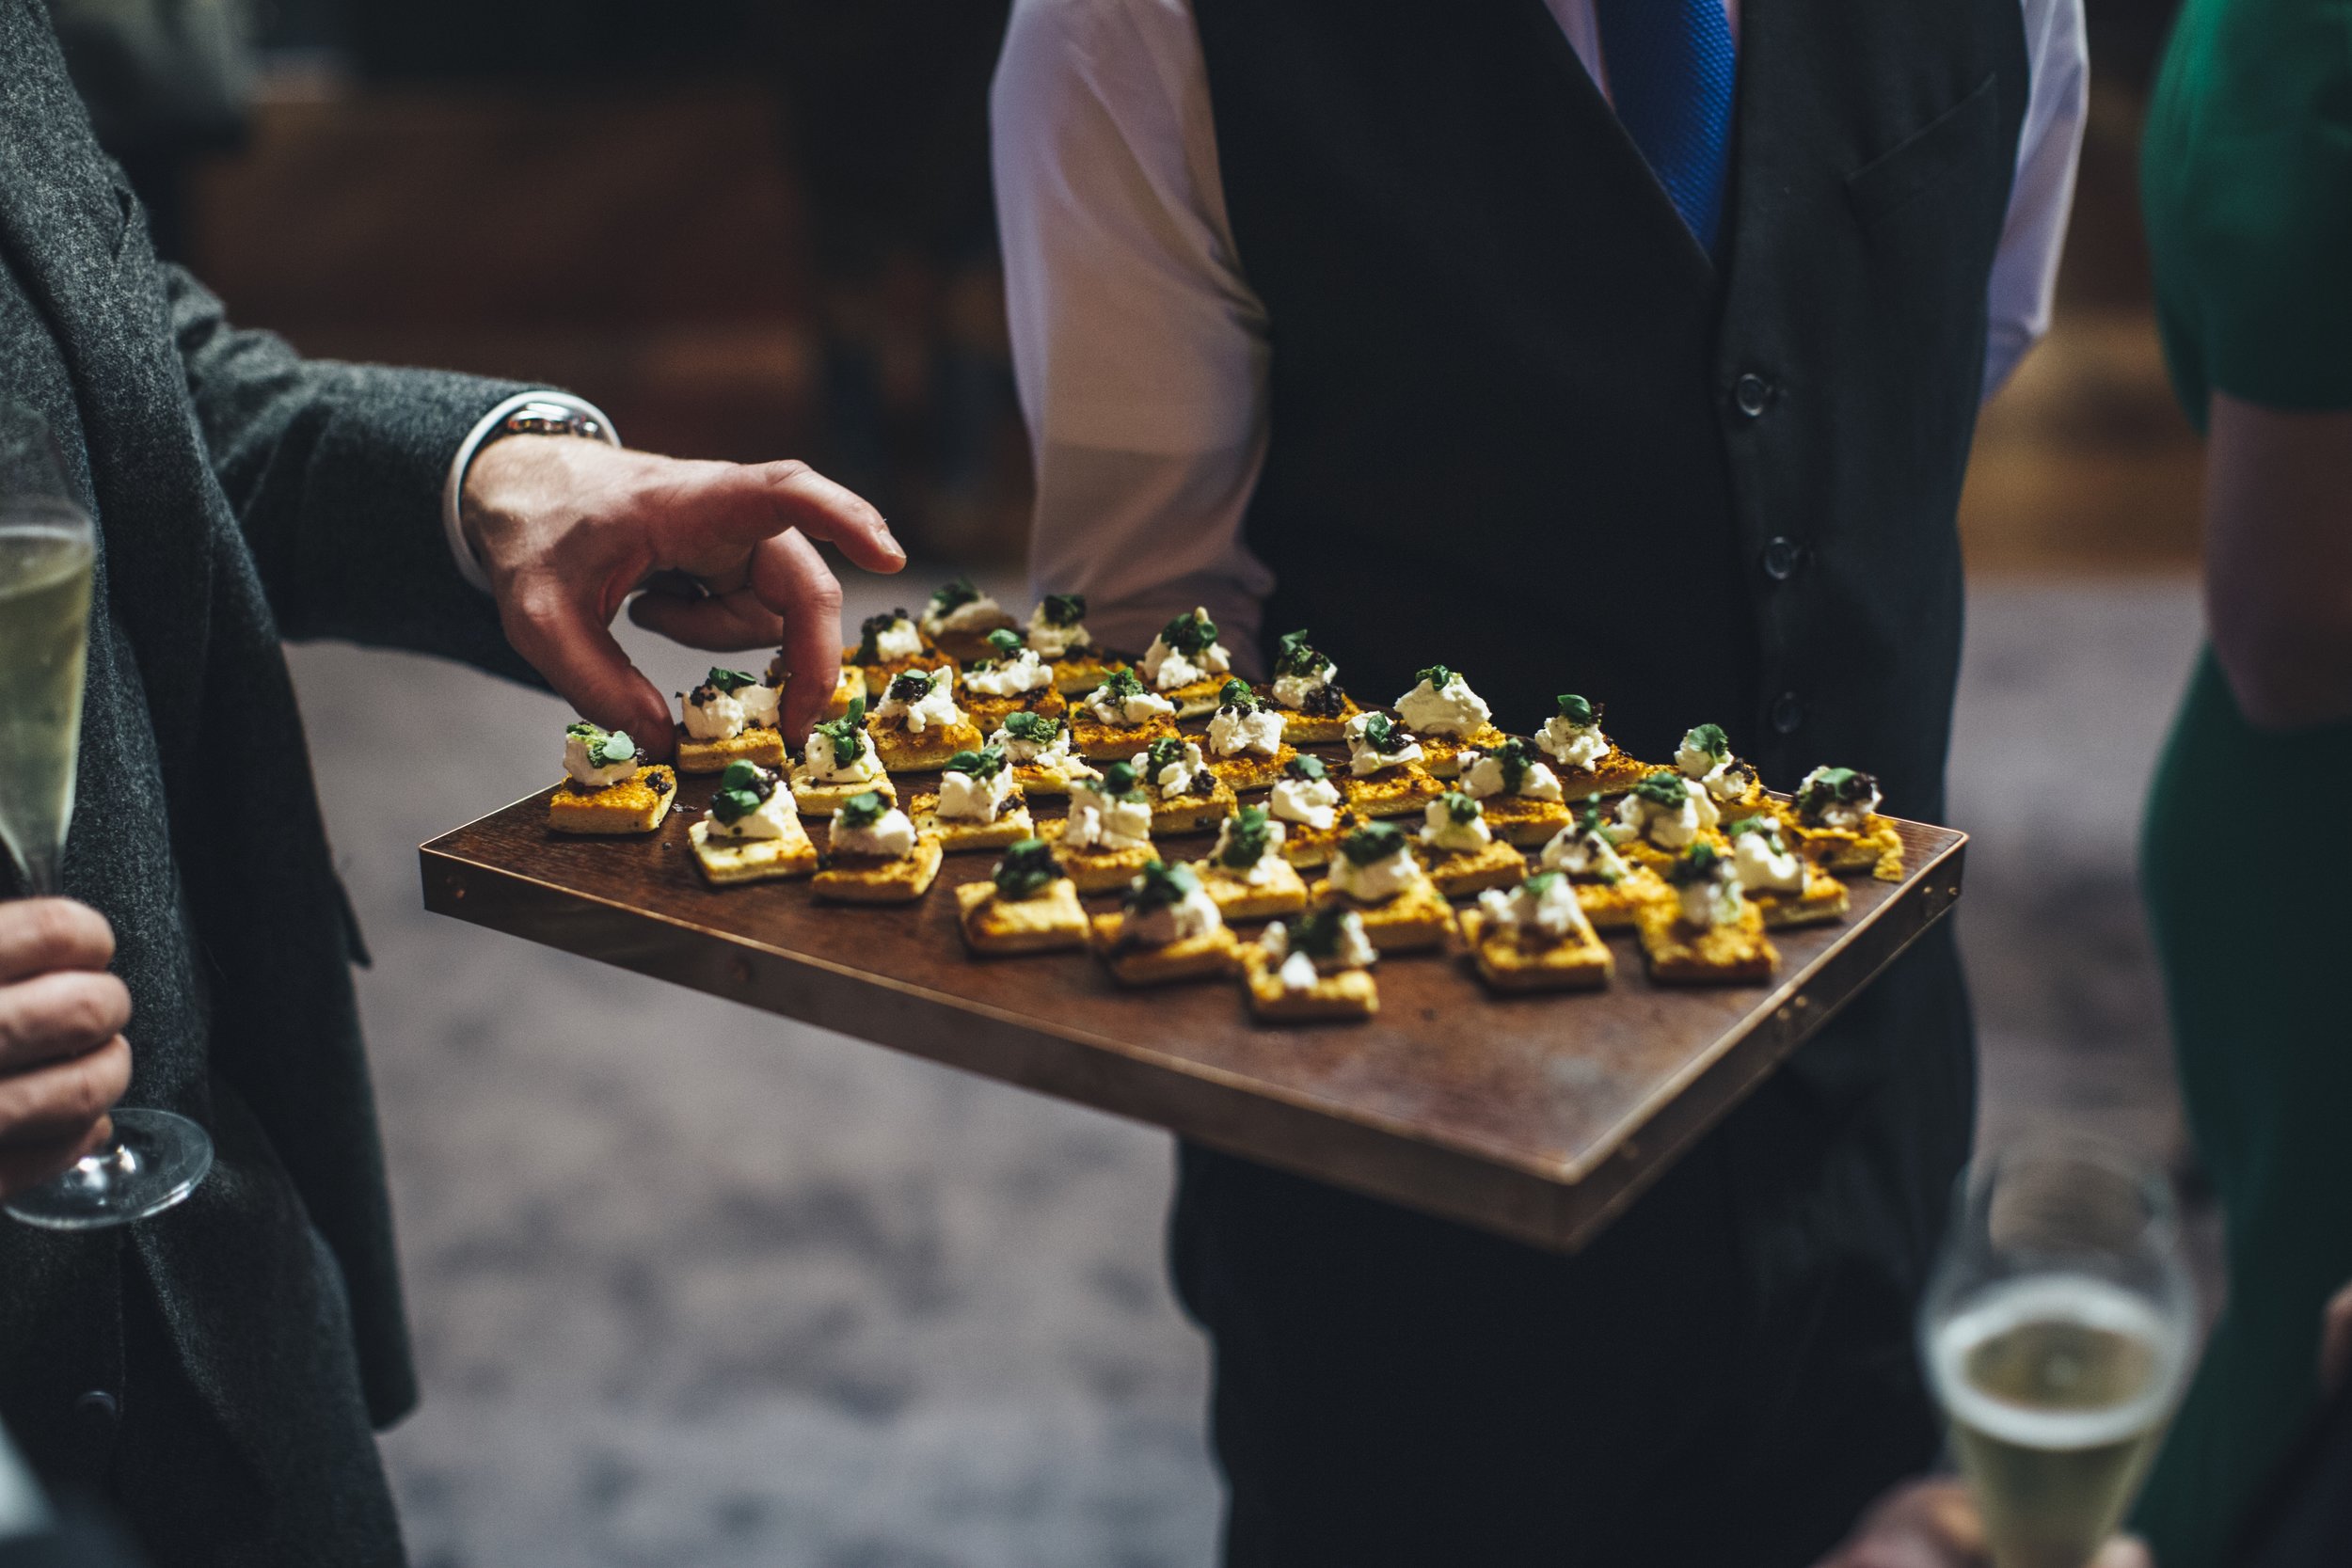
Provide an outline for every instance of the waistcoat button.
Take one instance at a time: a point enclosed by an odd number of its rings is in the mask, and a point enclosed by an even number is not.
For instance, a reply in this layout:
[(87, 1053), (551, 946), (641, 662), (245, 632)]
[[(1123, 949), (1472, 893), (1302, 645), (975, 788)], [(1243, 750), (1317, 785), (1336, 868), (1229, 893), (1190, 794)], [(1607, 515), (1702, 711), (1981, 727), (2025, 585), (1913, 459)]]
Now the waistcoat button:
[(91, 1390), (79, 1395), (74, 1402), (74, 1414), (78, 1424), (93, 1436), (109, 1435), (119, 1413), (116, 1396), (104, 1390)]
[(1792, 734), (1802, 725), (1804, 715), (1803, 703), (1795, 692), (1783, 692), (1772, 705), (1770, 720), (1772, 728), (1778, 733), (1785, 736)]
[(1787, 536), (1775, 536), (1767, 542), (1762, 551), (1761, 567), (1765, 575), (1775, 582), (1786, 581), (1795, 574), (1802, 562), (1802, 546)]
[(1741, 414), (1751, 419), (1758, 418), (1765, 410), (1772, 390), (1771, 385), (1761, 376), (1753, 372), (1740, 374), (1734, 386), (1734, 397), (1736, 405)]

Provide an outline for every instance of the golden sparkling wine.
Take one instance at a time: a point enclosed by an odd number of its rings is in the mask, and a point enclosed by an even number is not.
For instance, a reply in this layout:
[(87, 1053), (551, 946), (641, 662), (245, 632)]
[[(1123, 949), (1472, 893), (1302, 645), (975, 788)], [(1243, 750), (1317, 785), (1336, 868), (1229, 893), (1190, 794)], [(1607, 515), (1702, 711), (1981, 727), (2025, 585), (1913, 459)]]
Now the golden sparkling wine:
[(0, 523), (0, 839), (29, 875), (56, 856), (73, 803), (75, 760), (82, 705), (94, 546), (87, 532), (30, 523)]
[(2140, 1295), (2090, 1275), (2052, 1274), (2019, 1279), (1980, 1292), (1932, 1332), (1931, 1370), (1950, 1421), (1954, 1449), (1979, 1501), (1994, 1562), (2001, 1568), (2084, 1568), (2124, 1513), (2162, 1433), (2188, 1359), (2185, 1329)]

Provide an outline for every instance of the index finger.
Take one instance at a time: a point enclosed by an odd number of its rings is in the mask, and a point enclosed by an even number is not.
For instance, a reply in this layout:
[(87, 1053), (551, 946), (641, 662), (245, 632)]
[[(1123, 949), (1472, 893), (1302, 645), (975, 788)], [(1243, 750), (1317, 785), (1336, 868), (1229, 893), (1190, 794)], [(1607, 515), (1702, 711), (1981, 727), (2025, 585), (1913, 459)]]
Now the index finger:
[(880, 573), (897, 572), (907, 559), (879, 511), (864, 499), (795, 459), (735, 467), (721, 486), (723, 519), (746, 545), (797, 529), (803, 535), (834, 544), (859, 567)]
[(596, 619), (570, 593), (552, 583), (534, 583), (510, 593), (501, 602), (502, 625), (511, 644), (580, 716), (610, 730), (627, 731), (647, 761), (670, 756), (674, 736), (669, 706), (659, 690), (630, 661), (606, 624)]
[(842, 643), (840, 586), (816, 550), (796, 530), (764, 542), (752, 554), (752, 589), (760, 601), (784, 618), (780, 657), (792, 676), (785, 690), (780, 722), (787, 739), (798, 745), (827, 706), (838, 679)]

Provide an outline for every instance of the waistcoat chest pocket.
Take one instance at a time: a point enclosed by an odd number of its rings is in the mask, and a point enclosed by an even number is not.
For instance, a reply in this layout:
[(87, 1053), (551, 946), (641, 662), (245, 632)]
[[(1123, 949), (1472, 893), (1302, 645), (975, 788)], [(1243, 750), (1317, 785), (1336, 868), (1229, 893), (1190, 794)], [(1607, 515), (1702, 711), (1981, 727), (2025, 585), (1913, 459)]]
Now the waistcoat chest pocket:
[(1964, 97), (1893, 147), (1846, 177), (1847, 198), (1864, 225), (1875, 224), (1947, 181), (1976, 166), (1992, 152), (1999, 137), (1998, 75), (1989, 75)]

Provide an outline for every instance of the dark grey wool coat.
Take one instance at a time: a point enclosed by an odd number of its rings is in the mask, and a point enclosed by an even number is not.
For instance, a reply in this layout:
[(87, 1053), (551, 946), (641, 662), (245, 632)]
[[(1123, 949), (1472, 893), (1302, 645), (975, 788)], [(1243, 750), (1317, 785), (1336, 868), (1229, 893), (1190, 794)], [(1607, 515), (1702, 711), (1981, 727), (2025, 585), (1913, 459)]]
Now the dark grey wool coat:
[(64, 1237), (0, 1220), (0, 1415), (52, 1482), (109, 1495), (160, 1563), (397, 1563), (401, 1549), (370, 1432), (414, 1402), (380, 1149), (348, 969), (361, 949), (330, 859), (279, 639), (330, 637), (438, 652), (520, 675), (488, 602), (456, 576), (438, 526), (439, 489), (463, 433), (512, 387), (470, 378), (302, 360), (273, 337), (231, 329), (212, 295), (153, 256), (135, 200), (92, 139), (40, 0), (0, 0), (0, 391), (47, 417), (101, 535), (78, 788), (65, 880), (113, 923), (135, 1006), (133, 1102), (181, 1110), (212, 1130), (219, 1164), (192, 1200), (130, 1229)]

